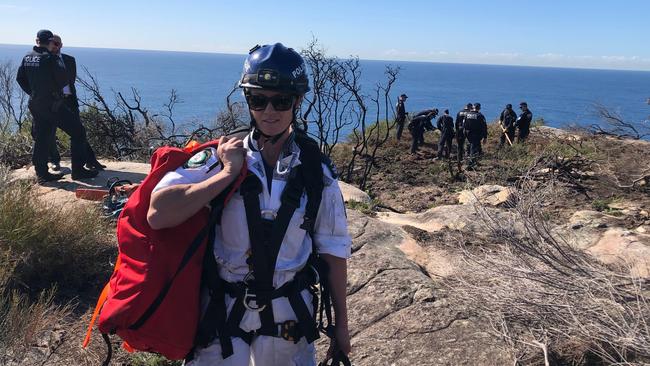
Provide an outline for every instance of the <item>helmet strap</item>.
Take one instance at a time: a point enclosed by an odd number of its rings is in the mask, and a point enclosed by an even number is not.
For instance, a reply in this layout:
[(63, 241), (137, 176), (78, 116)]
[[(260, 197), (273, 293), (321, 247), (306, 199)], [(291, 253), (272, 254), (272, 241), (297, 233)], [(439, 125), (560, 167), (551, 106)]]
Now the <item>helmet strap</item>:
[(256, 126), (256, 122), (251, 112), (249, 111), (251, 117), (251, 121), (250, 125), (253, 133), (252, 136), (254, 140), (258, 141), (262, 137), (266, 139), (262, 144), (258, 144), (259, 149), (261, 152), (264, 148), (264, 145), (269, 142), (274, 146), (296, 121), (296, 107), (294, 106), (292, 110), (293, 117), (291, 123), (281, 132), (277, 134), (273, 135), (268, 135), (263, 132)]

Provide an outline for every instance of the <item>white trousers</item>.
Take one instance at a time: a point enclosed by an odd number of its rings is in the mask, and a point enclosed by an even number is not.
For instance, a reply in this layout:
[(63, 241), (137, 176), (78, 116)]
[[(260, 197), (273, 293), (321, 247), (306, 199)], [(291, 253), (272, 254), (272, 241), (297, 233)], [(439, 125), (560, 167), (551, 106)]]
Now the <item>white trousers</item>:
[[(221, 353), (221, 347), (217, 337), (208, 347), (196, 350), (192, 361), (185, 366), (316, 366), (316, 351), (313, 343), (309, 345), (304, 337), (296, 344), (281, 338), (266, 336), (257, 336), (252, 342), (250, 346), (240, 338), (231, 338), (233, 345), (234, 354), (223, 360)], [(274, 319), (277, 324), (290, 320), (298, 320), (286, 297), (272, 300)], [(246, 332), (261, 328), (261, 323), (258, 313), (246, 310), (240, 326)], [(301, 294), (309, 310), (313, 313), (311, 295), (308, 290), (304, 290)], [(231, 296), (226, 295), (226, 303), (229, 315), (235, 300)]]

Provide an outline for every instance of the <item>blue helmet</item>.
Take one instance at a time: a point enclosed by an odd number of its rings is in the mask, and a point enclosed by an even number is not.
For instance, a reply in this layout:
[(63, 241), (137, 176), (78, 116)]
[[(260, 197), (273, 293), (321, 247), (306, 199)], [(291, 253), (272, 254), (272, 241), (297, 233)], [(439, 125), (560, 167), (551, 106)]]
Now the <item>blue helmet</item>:
[(279, 43), (271, 45), (256, 46), (250, 50), (249, 54), (244, 63), (242, 76), (239, 87), (245, 88), (274, 90), (298, 95), (302, 95), (309, 91), (309, 81), (307, 75), (305, 62), (298, 52)]

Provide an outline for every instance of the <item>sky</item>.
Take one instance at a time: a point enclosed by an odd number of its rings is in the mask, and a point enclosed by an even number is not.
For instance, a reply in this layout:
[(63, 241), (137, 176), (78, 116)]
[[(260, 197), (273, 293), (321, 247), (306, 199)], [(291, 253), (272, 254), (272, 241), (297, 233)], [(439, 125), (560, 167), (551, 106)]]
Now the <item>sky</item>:
[(221, 1), (177, 0), (139, 1), (135, 0), (83, 1), (0, 0), (0, 44), (32, 44), (38, 29), (47, 28), (61, 35), (65, 46), (232, 53), (245, 54), (253, 45), (280, 42), (298, 49), (305, 47), (313, 37), (317, 38), (331, 56), (358, 56), (363, 59), (591, 68), (650, 70), (650, 0), (459, 0), (437, 1), (413, 0), (391, 1), (378, 0), (280, 1)]

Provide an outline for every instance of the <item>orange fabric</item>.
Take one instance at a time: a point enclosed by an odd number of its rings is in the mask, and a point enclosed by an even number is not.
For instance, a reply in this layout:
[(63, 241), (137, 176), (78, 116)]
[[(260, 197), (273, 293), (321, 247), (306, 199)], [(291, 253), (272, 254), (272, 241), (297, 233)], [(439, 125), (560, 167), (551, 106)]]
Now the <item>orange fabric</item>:
[[(97, 317), (103, 305), (107, 298), (110, 291), (110, 280), (104, 287), (99, 297), (92, 316), (89, 324), (85, 338), (82, 345), (84, 349), (90, 342), (92, 330), (95, 323)], [(117, 271), (121, 264), (120, 258), (118, 254), (118, 256), (113, 273)]]
[(122, 345), (123, 349), (125, 349), (127, 352), (132, 353), (136, 350), (135, 349), (129, 345), (125, 340)]
[(191, 152), (195, 149), (201, 145), (197, 142), (198, 141), (193, 140), (189, 142), (188, 142), (186, 146), (182, 149), (187, 152)]

